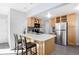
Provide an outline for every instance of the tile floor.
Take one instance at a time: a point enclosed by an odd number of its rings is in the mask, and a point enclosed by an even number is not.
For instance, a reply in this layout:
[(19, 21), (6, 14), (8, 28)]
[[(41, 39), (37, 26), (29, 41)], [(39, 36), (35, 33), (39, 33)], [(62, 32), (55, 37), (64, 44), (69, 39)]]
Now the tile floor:
[(9, 48), (9, 44), (7, 43), (0, 43), (0, 55), (15, 55), (15, 52), (10, 50)]
[[(68, 46), (64, 47), (66, 46), (56, 45), (55, 50), (55, 51), (50, 54), (53, 55), (79, 55), (79, 47), (72, 47)], [(9, 46), (6, 42), (5, 44), (0, 44), (0, 55), (16, 55), (14, 51), (15, 50), (11, 50), (10, 51)]]
[(55, 51), (52, 53), (50, 54), (53, 55), (79, 55), (79, 47), (75, 47), (67, 46), (56, 45)]
[(0, 43), (0, 49), (5, 49), (9, 48), (9, 44), (7, 43)]

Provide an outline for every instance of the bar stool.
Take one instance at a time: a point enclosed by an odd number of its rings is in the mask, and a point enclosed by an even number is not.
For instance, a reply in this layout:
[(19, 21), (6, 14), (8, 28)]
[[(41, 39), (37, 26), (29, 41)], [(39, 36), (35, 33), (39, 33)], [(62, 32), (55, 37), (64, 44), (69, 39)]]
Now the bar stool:
[[(29, 55), (28, 54), (29, 51), (31, 55), (36, 55), (37, 53), (37, 47), (36, 43), (32, 42), (27, 42), (27, 37), (20, 35), (20, 39), (21, 39), (23, 43), (22, 42), (23, 48), (22, 50), (23, 54)], [(23, 49), (25, 49), (25, 52), (23, 52)], [(33, 48), (35, 51), (35, 52), (32, 50)]]
[(14, 34), (15, 42), (15, 53), (17, 50), (17, 56), (19, 53), (20, 50), (20, 53), (24, 54), (22, 52), (22, 39), (19, 39), (17, 34)]

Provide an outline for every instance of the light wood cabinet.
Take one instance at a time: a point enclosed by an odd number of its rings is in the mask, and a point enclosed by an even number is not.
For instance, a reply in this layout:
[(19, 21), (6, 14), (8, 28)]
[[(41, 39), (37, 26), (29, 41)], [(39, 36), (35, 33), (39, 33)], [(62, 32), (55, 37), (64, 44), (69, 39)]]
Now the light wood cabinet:
[(55, 16), (54, 18), (51, 18), (50, 22), (51, 26), (55, 26), (56, 20)]
[(34, 24), (37, 23), (41, 25), (42, 23), (43, 25), (43, 20), (38, 17), (29, 17), (27, 21), (27, 26), (30, 27), (34, 27)]
[(60, 17), (56, 17), (56, 23), (60, 23), (61, 21)]
[(65, 16), (61, 16), (61, 22), (67, 22), (67, 15), (63, 15)]
[(68, 20), (67, 20), (69, 24), (67, 25), (71, 26), (75, 26), (76, 24), (76, 14), (74, 12), (73, 14), (69, 14), (67, 17)]
[(32, 22), (30, 18), (28, 18), (27, 22), (27, 26), (30, 27), (33, 25), (31, 24)]
[(75, 47), (76, 43), (76, 36), (75, 27), (73, 26), (69, 26), (68, 33), (68, 45), (74, 45)]
[(54, 26), (55, 26), (56, 23), (67, 22), (67, 15), (65, 15), (61, 16), (53, 17), (51, 20), (51, 25)]
[[(37, 49), (37, 54), (40, 55), (48, 55), (52, 53), (50, 52), (54, 52), (55, 48), (55, 38), (51, 38), (49, 39), (44, 41), (34, 40), (34, 42), (38, 44)], [(33, 39), (32, 38), (32, 40), (33, 40)]]
[(67, 15), (68, 27), (68, 45), (74, 45), (75, 47), (76, 43), (76, 14), (74, 13)]

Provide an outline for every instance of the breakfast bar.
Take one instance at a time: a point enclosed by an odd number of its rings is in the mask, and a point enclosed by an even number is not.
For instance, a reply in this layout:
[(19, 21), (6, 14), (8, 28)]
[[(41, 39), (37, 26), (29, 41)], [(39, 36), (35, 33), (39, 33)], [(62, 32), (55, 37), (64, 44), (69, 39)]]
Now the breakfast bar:
[(56, 35), (44, 34), (25, 34), (27, 35), (23, 35), (29, 37), (31, 41), (37, 43), (37, 54), (40, 55), (46, 55), (50, 54), (54, 51), (55, 47), (55, 39)]

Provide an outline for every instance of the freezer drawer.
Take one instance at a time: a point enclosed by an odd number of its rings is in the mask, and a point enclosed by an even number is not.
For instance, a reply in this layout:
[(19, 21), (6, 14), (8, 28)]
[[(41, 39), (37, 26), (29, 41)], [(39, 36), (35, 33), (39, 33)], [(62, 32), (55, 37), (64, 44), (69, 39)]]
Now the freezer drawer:
[(56, 31), (56, 44), (62, 45), (62, 40), (61, 31)]
[(67, 36), (66, 38), (67, 34), (66, 36), (66, 31), (56, 31), (56, 42), (55, 40), (56, 44), (57, 44), (66, 46), (67, 44)]

